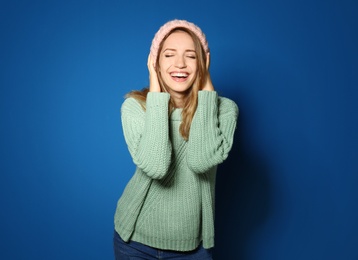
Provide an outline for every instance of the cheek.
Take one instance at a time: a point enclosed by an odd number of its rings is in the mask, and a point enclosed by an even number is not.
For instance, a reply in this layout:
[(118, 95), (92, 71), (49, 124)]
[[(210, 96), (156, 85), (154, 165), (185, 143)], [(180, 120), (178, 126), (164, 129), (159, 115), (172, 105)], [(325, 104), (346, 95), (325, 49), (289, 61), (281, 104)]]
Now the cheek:
[(165, 64), (166, 63), (160, 62), (159, 63), (159, 70), (158, 71), (161, 75), (165, 75), (165, 74), (167, 67)]
[(165, 71), (169, 66), (170, 68), (170, 61), (167, 59), (160, 59), (159, 61), (159, 65), (161, 69), (161, 71)]
[(194, 59), (190, 64), (190, 66), (195, 73), (199, 70), (198, 69), (197, 63)]
[(193, 66), (192, 69), (193, 71), (193, 75), (196, 77), (198, 73), (198, 67), (197, 66)]

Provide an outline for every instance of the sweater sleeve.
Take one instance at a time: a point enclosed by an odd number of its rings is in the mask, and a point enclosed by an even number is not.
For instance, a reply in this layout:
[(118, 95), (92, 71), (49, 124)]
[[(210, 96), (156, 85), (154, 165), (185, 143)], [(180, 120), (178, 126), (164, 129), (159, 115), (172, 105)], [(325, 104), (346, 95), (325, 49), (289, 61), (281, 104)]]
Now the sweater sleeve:
[(207, 171), (211, 168), (223, 162), (227, 157), (232, 146), (239, 111), (237, 105), (232, 100), (225, 98), (219, 98), (215, 91), (199, 91), (198, 98), (198, 106), (191, 125), (188, 144), (188, 149), (187, 162), (190, 169), (197, 173), (203, 173)]
[(124, 101), (121, 110), (121, 115), (123, 131), (126, 142), (134, 163), (151, 178), (156, 179), (160, 179), (164, 177), (168, 171), (170, 165), (172, 148), (169, 138), (168, 104), (170, 95), (167, 93), (154, 93), (150, 92), (147, 94), (146, 107), (145, 112), (138, 101), (133, 98), (129, 98)]

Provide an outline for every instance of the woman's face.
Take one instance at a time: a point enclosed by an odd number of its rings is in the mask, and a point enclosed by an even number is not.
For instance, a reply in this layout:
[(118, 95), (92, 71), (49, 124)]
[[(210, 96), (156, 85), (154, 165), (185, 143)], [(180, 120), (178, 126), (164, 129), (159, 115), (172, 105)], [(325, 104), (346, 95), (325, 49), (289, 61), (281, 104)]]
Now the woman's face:
[(169, 88), (168, 90), (171, 95), (185, 95), (192, 85), (196, 77), (197, 71), (197, 57), (194, 43), (191, 37), (188, 33), (181, 31), (175, 31), (165, 40), (159, 57), (159, 72), (164, 82)]

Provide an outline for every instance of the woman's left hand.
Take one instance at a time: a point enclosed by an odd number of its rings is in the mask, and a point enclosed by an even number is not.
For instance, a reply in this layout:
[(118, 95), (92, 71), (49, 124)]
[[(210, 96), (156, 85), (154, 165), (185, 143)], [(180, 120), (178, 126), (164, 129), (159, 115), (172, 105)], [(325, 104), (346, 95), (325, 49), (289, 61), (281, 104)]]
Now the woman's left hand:
[(209, 70), (210, 64), (210, 53), (207, 53), (206, 60), (206, 68), (207, 70), (206, 81), (202, 90), (210, 91), (214, 91), (214, 89), (211, 79)]

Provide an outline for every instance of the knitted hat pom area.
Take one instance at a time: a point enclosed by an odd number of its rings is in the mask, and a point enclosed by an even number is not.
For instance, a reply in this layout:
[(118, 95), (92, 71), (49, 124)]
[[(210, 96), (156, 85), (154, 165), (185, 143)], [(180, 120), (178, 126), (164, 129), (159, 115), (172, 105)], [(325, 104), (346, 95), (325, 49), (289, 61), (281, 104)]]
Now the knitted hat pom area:
[(174, 19), (166, 23), (162, 26), (160, 28), (153, 38), (152, 43), (150, 50), (150, 54), (152, 57), (154, 64), (156, 60), (158, 55), (159, 47), (164, 38), (174, 29), (177, 28), (185, 28), (191, 31), (197, 36), (200, 41), (205, 53), (209, 53), (209, 49), (207, 40), (205, 35), (199, 27), (193, 23), (183, 20)]

